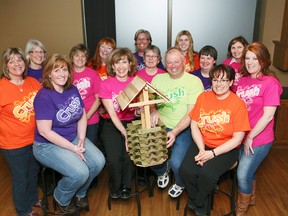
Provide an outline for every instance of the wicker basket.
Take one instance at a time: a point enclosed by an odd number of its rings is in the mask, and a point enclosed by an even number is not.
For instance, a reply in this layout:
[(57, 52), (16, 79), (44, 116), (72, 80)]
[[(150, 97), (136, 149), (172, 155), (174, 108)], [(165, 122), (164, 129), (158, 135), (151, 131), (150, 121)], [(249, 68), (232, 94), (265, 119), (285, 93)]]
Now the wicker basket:
[(166, 147), (166, 140), (167, 142), (166, 134), (167, 136), (166, 128), (164, 124), (160, 122), (156, 127), (148, 129), (142, 129), (140, 120), (131, 122), (127, 127), (127, 134), (129, 151), (129, 155), (134, 164), (141, 167), (147, 167), (161, 164), (168, 159), (168, 150)]

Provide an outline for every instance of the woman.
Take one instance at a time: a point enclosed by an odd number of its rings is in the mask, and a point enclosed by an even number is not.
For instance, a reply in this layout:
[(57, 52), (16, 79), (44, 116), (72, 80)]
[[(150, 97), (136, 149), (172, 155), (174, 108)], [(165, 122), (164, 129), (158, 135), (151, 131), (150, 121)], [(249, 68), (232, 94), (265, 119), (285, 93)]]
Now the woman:
[(88, 62), (88, 67), (89, 67), (97, 71), (101, 79), (103, 80), (107, 79), (106, 60), (110, 53), (116, 48), (116, 44), (113, 38), (107, 37), (105, 37), (98, 42), (93, 58)]
[(101, 86), (99, 96), (102, 100), (102, 102), (108, 113), (107, 117), (105, 120), (102, 132), (102, 139), (107, 157), (107, 166), (110, 177), (110, 198), (116, 199), (120, 197), (123, 199), (128, 199), (131, 194), (131, 183), (133, 175), (133, 164), (129, 157), (127, 143), (126, 125), (134, 119), (134, 109), (127, 108), (124, 110), (121, 109), (116, 99), (120, 92), (124, 90), (129, 84), (133, 80), (137, 65), (136, 61), (131, 51), (126, 48), (122, 48), (118, 49), (115, 49), (108, 58), (107, 69), (109, 78), (101, 83)]
[[(136, 51), (134, 54), (137, 60), (137, 71), (141, 70), (141, 69), (145, 68), (144, 56), (144, 52), (147, 47), (152, 44), (152, 39), (151, 35), (149, 31), (143, 29), (139, 29), (135, 34), (134, 38)], [(161, 69), (164, 70), (166, 70), (165, 69), (161, 61), (161, 59), (157, 66)]]
[(239, 154), (239, 148), (236, 148), (240, 145), (246, 131), (250, 129), (247, 110), (245, 104), (239, 97), (230, 91), (233, 81), (235, 77), (235, 73), (232, 67), (221, 64), (212, 69), (209, 74), (212, 81), (212, 91), (202, 93), (198, 98), (194, 108), (190, 113), (192, 136), (195, 143), (191, 145), (180, 167), (180, 174), (185, 184), (188, 194), (188, 207), (195, 211), (196, 215), (207, 215), (207, 211), (208, 197), (214, 188), (218, 181), (220, 176), (224, 173), (237, 161)]
[(179, 48), (184, 56), (185, 56), (185, 71), (188, 72), (192, 72), (200, 68), (199, 58), (199, 54), (194, 50), (194, 44), (192, 36), (190, 32), (186, 30), (181, 30), (177, 35), (175, 41), (175, 47)]
[(247, 40), (242, 36), (239, 36), (234, 38), (229, 42), (228, 46), (227, 59), (223, 61), (223, 64), (230, 65), (235, 71), (235, 77), (234, 84), (232, 85), (236, 86), (240, 77), (240, 72), (242, 65), (241, 59), (242, 59), (244, 49), (248, 44)]
[(54, 198), (58, 204), (62, 212), (67, 213), (72, 213), (76, 211), (73, 199), (74, 197), (76, 206), (83, 208), (88, 207), (87, 194), (87, 190), (91, 182), (99, 173), (105, 164), (105, 160), (103, 155), (86, 137), (87, 118), (82, 99), (76, 87), (72, 83), (72, 68), (68, 60), (64, 57), (58, 54), (54, 54), (48, 58), (43, 71), (43, 87), (36, 96), (34, 102), (37, 129), (35, 132), (35, 140), (33, 146), (33, 152), (37, 160), (43, 164), (55, 170), (62, 175), (54, 191)]
[(212, 83), (210, 78), (209, 75), (210, 70), (216, 65), (217, 55), (217, 51), (213, 46), (208, 45), (206, 46), (202, 47), (199, 53), (200, 59), (200, 68), (190, 73), (200, 78), (202, 82), (204, 87), (204, 91), (208, 91), (212, 90)]
[(282, 92), (282, 88), (274, 73), (269, 70), (271, 63), (269, 51), (262, 43), (254, 42), (246, 47), (243, 54), (243, 61), (244, 63), (241, 75), (243, 75), (239, 80), (236, 93), (246, 104), (248, 111), (250, 124), (252, 129), (249, 133), (247, 132), (241, 148), (238, 168), (237, 172), (238, 182), (238, 198), (236, 206), (236, 215), (239, 216), (246, 215), (249, 205), (255, 205), (256, 191), (256, 173), (260, 165), (267, 155), (272, 145), (274, 138), (274, 115), (278, 106), (280, 105), (280, 96)]
[(151, 45), (150, 45), (145, 49), (144, 54), (144, 58), (145, 68), (144, 68), (137, 72), (137, 75), (145, 80), (150, 83), (151, 83), (152, 79), (158, 74), (161, 74), (166, 72), (159, 68), (157, 66), (161, 60), (161, 54), (160, 50), (157, 46)]
[(18, 216), (37, 216), (38, 214), (32, 210), (33, 205), (40, 207), (40, 203), (38, 199), (37, 185), (39, 169), (39, 165), (33, 156), (32, 147), (34, 139), (35, 119), (34, 115), (33, 102), (36, 94), (41, 87), (38, 81), (33, 78), (27, 76), (27, 63), (24, 52), (19, 48), (8, 48), (3, 53), (2, 57), (3, 73), (0, 82), (0, 91), (2, 92), (0, 95), (0, 149), (11, 170), (12, 176), (12, 182), (13, 200)]
[(42, 42), (38, 41), (40, 40), (31, 39), (27, 42), (25, 51), (27, 60), (28, 60), (28, 76), (34, 77), (36, 79), (41, 83), (42, 83), (42, 78), (43, 66), (44, 62), (46, 59), (46, 49)]
[(78, 44), (72, 48), (70, 52), (70, 58), (72, 62), (73, 68), (74, 73), (73, 74), (74, 79), (73, 84), (77, 87), (83, 101), (87, 118), (87, 126), (86, 137), (95, 145), (97, 145), (97, 134), (99, 126), (99, 116), (98, 109), (101, 103), (98, 96), (101, 80), (98, 74), (92, 69), (85, 66), (89, 55), (89, 51), (84, 44)]

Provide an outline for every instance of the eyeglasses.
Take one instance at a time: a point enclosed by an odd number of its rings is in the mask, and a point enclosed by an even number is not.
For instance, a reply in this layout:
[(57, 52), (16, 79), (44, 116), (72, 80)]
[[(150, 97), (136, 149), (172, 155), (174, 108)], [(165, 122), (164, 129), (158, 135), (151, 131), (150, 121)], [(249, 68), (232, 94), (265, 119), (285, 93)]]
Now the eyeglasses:
[(137, 41), (149, 41), (151, 39), (147, 38), (137, 38)]
[(152, 55), (145, 55), (145, 58), (150, 58), (154, 59), (158, 58), (158, 56)]
[(41, 55), (46, 54), (46, 52), (44, 51), (31, 51), (28, 53), (32, 53), (36, 55), (42, 54)]
[(212, 83), (213, 83), (217, 84), (215, 83), (219, 84), (217, 83), (224, 84), (229, 82), (229, 80), (227, 79), (222, 79), (218, 80), (216, 79), (212, 79)]

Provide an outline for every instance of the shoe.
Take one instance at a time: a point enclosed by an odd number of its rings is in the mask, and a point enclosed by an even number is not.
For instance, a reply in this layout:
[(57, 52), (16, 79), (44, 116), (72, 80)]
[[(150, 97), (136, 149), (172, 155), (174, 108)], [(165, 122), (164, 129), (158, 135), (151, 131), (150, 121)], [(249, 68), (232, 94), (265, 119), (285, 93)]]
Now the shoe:
[(211, 210), (209, 209), (208, 211), (208, 199), (207, 199), (204, 204), (204, 205), (200, 207), (196, 206), (195, 211), (195, 215), (198, 216), (205, 216), (209, 215), (209, 212), (207, 212)]
[(88, 205), (88, 200), (86, 196), (82, 198), (80, 198), (76, 197), (75, 199), (75, 203), (77, 207), (84, 208), (86, 208)]
[(39, 200), (32, 206), (36, 208), (41, 208), (42, 210), (43, 206), (42, 202), (43, 201)]
[(131, 196), (131, 189), (126, 187), (127, 186), (123, 186), (123, 188), (121, 192), (121, 199), (129, 199)]
[(116, 191), (111, 191), (110, 193), (110, 197), (113, 199), (118, 199), (121, 195), (121, 190), (120, 189)]
[(28, 214), (26, 215), (29, 216), (41, 216), (36, 212), (33, 211)]
[(169, 181), (169, 170), (167, 170), (162, 176), (158, 176), (157, 180), (157, 184), (159, 188), (164, 188), (168, 185)]
[(77, 209), (72, 201), (71, 203), (70, 201), (70, 204), (66, 206), (63, 206), (58, 203), (58, 205), (60, 209), (63, 213), (75, 213)]
[(169, 188), (168, 193), (172, 198), (175, 198), (181, 195), (183, 192), (185, 188), (183, 187), (178, 186), (177, 184), (174, 184)]

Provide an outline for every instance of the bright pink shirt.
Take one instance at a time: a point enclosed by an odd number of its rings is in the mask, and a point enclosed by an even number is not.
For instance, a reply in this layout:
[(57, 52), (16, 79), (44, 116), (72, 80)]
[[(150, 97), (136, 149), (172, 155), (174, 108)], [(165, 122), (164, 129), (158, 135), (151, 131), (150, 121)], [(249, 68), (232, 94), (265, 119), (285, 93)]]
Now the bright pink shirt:
[(234, 69), (235, 73), (235, 79), (233, 85), (236, 86), (237, 86), (240, 76), (240, 72), (242, 65), (242, 64), (238, 62), (233, 58), (229, 58), (227, 59), (222, 62), (223, 64), (231, 66)]
[[(88, 67), (84, 67), (86, 68), (81, 72), (74, 72), (74, 79), (73, 83), (77, 88), (79, 92), (84, 103), (84, 106), (86, 113), (88, 112), (95, 101), (95, 97), (99, 92), (100, 87), (101, 79), (96, 71)], [(99, 114), (97, 110), (88, 120), (88, 125), (92, 124), (96, 124), (99, 120)]]
[[(280, 96), (282, 92), (282, 88), (280, 83), (275, 77), (271, 76), (263, 76), (256, 78), (252, 78), (249, 76), (247, 77), (242, 77), (239, 79), (238, 86), (234, 88), (236, 89), (236, 93), (245, 103), (248, 110), (249, 120), (251, 128), (255, 128), (254, 127), (263, 114), (263, 108), (266, 106), (280, 106)], [(254, 137), (252, 147), (259, 146), (270, 143), (274, 140), (274, 129), (273, 131), (274, 123), (274, 118), (266, 127), (261, 133)]]
[(137, 72), (137, 75), (145, 80), (150, 83), (151, 83), (152, 80), (156, 75), (166, 73), (165, 71), (159, 68), (157, 68), (157, 72), (153, 75), (150, 75), (147, 73), (145, 68), (142, 69)]
[[(115, 112), (120, 120), (132, 120), (135, 118), (134, 115), (134, 108), (128, 108), (128, 107), (124, 110), (122, 111), (120, 106), (116, 98), (129, 84), (133, 79), (135, 77), (128, 77), (128, 79), (124, 82), (119, 81), (116, 77), (108, 77), (108, 79), (104, 80), (101, 84), (99, 95), (100, 99), (112, 99)], [(109, 114), (107, 114), (107, 118), (110, 118)]]

